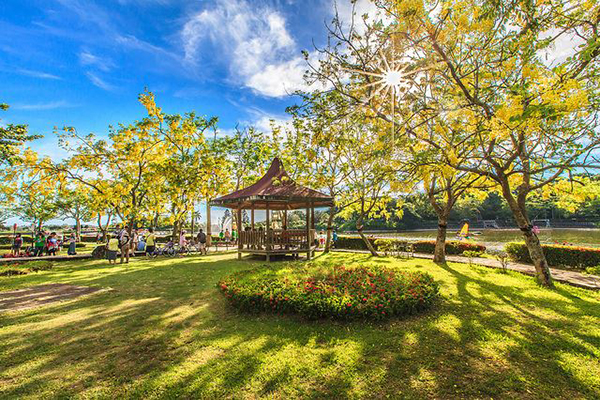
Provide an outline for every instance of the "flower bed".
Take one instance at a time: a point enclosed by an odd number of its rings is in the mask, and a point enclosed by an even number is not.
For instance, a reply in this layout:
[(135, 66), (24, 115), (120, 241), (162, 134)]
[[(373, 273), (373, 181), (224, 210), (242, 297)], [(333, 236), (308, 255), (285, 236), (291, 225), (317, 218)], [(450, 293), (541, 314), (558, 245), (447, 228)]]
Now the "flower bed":
[[(573, 246), (541, 244), (549, 266), (554, 267), (569, 267), (577, 269), (583, 269), (600, 265), (600, 248), (594, 248)], [(529, 263), (532, 262), (527, 248), (525, 243), (515, 242), (510, 242), (505, 245), (506, 251), (514, 261)]]
[(343, 319), (347, 320), (360, 318), (379, 319), (414, 314), (430, 308), (439, 295), (439, 286), (429, 274), (418, 272), (395, 271), (382, 268), (349, 268), (338, 266), (321, 270), (310, 267), (301, 268), (297, 266), (285, 274), (266, 268), (243, 271), (224, 278), (218, 283), (218, 287), (232, 305), (242, 311), (298, 314), (311, 319), (322, 318)]
[[(446, 254), (453, 255), (461, 254), (465, 251), (475, 251), (483, 253), (486, 249), (486, 247), (480, 244), (462, 241), (446, 241)], [(435, 241), (429, 240), (409, 241), (391, 238), (386, 238), (385, 243), (411, 243), (415, 252), (420, 253), (433, 254), (435, 250)], [(368, 250), (363, 240), (359, 237), (340, 236), (335, 244), (335, 248), (341, 249), (362, 250)], [(377, 241), (382, 239), (369, 238), (375, 249), (378, 249), (378, 245)]]

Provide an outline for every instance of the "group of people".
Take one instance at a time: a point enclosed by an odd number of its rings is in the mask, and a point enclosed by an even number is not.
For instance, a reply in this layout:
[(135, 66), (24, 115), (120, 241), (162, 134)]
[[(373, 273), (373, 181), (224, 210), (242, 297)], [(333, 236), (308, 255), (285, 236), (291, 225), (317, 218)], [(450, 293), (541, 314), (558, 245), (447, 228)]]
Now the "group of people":
[(232, 243), (232, 244), (236, 242), (237, 242), (238, 236), (238, 235), (234, 228), (230, 233), (229, 229), (225, 229), (225, 231), (221, 230), (219, 234), (219, 239), (221, 242)]
[[(115, 231), (112, 235), (108, 234), (106, 245), (106, 257), (111, 264), (116, 264), (117, 257), (120, 252), (120, 263), (129, 263), (130, 256), (136, 251), (143, 252), (147, 256), (153, 256), (157, 254), (157, 238), (153, 228), (149, 228), (145, 231), (138, 229), (132, 231), (131, 236), (125, 226), (118, 225)], [(207, 254), (207, 236), (201, 228), (195, 239), (188, 241), (186, 237), (186, 231), (182, 230), (179, 235), (178, 244), (180, 250), (194, 245), (201, 254)], [(169, 241), (165, 244), (165, 248), (172, 249), (175, 247), (175, 242), (172, 236)]]
[[(317, 236), (316, 240), (319, 247), (325, 247), (326, 239), (326, 235), (324, 231), (320, 231)], [(331, 239), (334, 245), (338, 238), (338, 236), (337, 231), (333, 230)]]
[[(55, 256), (65, 244), (63, 238), (59, 237), (56, 232), (47, 233), (43, 231), (38, 231), (33, 240), (33, 244), (27, 255), (35, 257), (44, 256)], [(17, 257), (21, 255), (21, 250), (24, 244), (24, 240), (22, 234), (18, 233), (14, 237), (11, 251), (11, 255)], [(68, 255), (76, 255), (76, 245), (77, 241), (76, 236), (73, 232), (68, 240)]]

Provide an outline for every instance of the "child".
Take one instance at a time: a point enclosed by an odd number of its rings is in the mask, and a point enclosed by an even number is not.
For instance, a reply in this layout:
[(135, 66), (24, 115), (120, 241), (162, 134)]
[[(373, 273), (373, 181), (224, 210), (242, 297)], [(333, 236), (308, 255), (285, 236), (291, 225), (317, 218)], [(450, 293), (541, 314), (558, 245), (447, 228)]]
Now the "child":
[(56, 254), (58, 247), (58, 240), (55, 232), (52, 232), (48, 238), (47, 241), (48, 256), (56, 256)]
[(76, 239), (75, 234), (71, 234), (69, 241), (68, 255), (76, 255)]
[(117, 254), (120, 246), (119, 243), (119, 239), (116, 237), (111, 237), (110, 234), (107, 234), (108, 239), (107, 244), (107, 250), (106, 255), (109, 262), (109, 264), (113, 264), (116, 265)]
[(38, 232), (38, 233), (35, 240), (34, 247), (34, 257), (43, 256), (46, 240), (45, 236), (43, 232)]
[(21, 234), (16, 234), (15, 238), (14, 239), (12, 248), (12, 252), (11, 254), (15, 256), (19, 256), (21, 247), (22, 247), (23, 241)]

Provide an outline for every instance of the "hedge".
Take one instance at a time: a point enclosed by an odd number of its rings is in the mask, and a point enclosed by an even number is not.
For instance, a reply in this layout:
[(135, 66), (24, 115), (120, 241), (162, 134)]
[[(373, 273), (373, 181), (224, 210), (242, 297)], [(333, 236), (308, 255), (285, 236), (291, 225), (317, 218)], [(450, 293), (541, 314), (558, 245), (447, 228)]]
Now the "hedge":
[[(453, 255), (461, 254), (465, 251), (485, 252), (486, 247), (480, 244), (472, 243), (468, 242), (448, 241), (446, 243), (446, 254)], [(358, 237), (339, 236), (337, 241), (335, 243), (335, 248), (341, 249), (362, 250), (368, 250), (362, 238)], [(386, 239), (387, 240), (399, 243), (411, 243), (415, 252), (422, 253), (433, 254), (435, 250), (435, 241), (431, 240), (409, 241), (397, 239)], [(375, 238), (367, 238), (373, 245), (375, 249), (378, 249)]]
[(439, 285), (430, 274), (421, 272), (395, 271), (383, 268), (364, 267), (350, 268), (335, 266), (326, 271), (295, 268), (285, 275), (279, 275), (275, 271), (265, 273), (265, 268), (239, 272), (221, 279), (217, 285), (232, 306), (242, 311), (297, 314), (310, 319), (325, 318), (349, 320), (354, 319), (383, 319), (395, 316), (404, 316), (421, 312), (431, 307), (439, 296)]
[[(569, 267), (577, 269), (583, 269), (600, 265), (600, 248), (594, 248), (574, 246), (569, 246), (549, 244), (542, 244), (542, 248), (549, 266), (554, 267)], [(505, 250), (514, 261), (532, 263), (527, 247), (524, 242), (510, 242), (505, 245)]]

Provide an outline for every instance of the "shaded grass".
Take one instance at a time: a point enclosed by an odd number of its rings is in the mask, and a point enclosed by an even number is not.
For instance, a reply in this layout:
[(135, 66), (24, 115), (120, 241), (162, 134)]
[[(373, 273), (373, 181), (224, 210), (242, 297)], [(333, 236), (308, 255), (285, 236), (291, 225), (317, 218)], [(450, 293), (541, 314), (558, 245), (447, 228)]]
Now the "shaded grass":
[(99, 286), (110, 290), (86, 298), (28, 311), (0, 314), (0, 398), (80, 396), (91, 397), (173, 398), (178, 397), (306, 397), (310, 398), (347, 397), (465, 398), (498, 397), (531, 398), (600, 397), (600, 294), (558, 284), (555, 292), (537, 287), (533, 279), (515, 273), (462, 264), (436, 265), (427, 260), (400, 261), (390, 258), (375, 259), (362, 254), (333, 254), (316, 258), (321, 263), (367, 264), (430, 272), (441, 284), (443, 299), (432, 313), (386, 323), (307, 321), (292, 317), (240, 314), (231, 309), (214, 285), (222, 276), (263, 263), (254, 261), (237, 261), (232, 254), (178, 259), (137, 260), (128, 266), (110, 266), (101, 261), (69, 262), (36, 274), (0, 278), (0, 291), (47, 283), (67, 283)]

